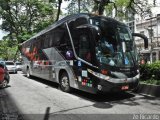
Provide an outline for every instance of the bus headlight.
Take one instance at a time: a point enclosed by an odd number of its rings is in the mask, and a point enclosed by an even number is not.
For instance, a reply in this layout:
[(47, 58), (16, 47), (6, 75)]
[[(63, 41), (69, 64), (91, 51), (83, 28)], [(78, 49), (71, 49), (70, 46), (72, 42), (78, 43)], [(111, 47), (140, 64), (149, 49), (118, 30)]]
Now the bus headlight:
[(90, 69), (86, 69), (88, 70), (88, 72), (101, 79), (108, 80), (109, 80), (110, 77), (102, 74), (100, 73), (95, 72)]

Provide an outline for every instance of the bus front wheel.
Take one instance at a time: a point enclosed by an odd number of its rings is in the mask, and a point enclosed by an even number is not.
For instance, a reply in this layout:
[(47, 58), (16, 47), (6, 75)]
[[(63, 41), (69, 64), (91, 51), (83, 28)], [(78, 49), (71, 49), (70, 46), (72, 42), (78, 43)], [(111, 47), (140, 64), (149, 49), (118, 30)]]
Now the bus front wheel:
[(63, 72), (60, 77), (60, 89), (65, 92), (70, 92), (71, 90), (69, 82), (69, 78), (67, 73), (65, 72)]

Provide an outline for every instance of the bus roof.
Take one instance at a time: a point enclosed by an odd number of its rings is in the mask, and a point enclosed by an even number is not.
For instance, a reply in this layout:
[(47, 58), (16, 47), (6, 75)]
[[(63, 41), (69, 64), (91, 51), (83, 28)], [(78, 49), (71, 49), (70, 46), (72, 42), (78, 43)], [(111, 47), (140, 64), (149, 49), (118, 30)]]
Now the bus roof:
[(25, 40), (22, 44), (26, 43), (26, 42), (38, 37), (38, 36), (42, 35), (47, 32), (59, 26), (64, 23), (73, 19), (75, 19), (81, 17), (86, 17), (87, 18), (88, 17), (93, 18), (91, 17), (95, 18), (93, 17), (103, 18), (111, 22), (116, 23), (120, 25), (125, 25), (125, 24), (118, 21), (114, 19), (109, 17), (101, 16), (95, 14), (83, 13), (78, 13), (80, 14), (75, 14), (67, 16), (56, 22), (55, 22), (51, 25), (46, 28), (35, 35), (26, 41)]

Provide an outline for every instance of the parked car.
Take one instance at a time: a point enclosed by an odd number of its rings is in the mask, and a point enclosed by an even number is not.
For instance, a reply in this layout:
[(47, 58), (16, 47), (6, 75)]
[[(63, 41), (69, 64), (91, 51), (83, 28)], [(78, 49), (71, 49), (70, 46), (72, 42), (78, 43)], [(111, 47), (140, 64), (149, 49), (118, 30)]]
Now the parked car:
[(16, 64), (12, 61), (5, 61), (5, 64), (7, 68), (9, 73), (15, 73), (16, 75), (17, 71)]
[(0, 60), (0, 64), (1, 63), (5, 65), (5, 61)]
[(22, 63), (20, 62), (15, 62), (17, 70), (17, 71), (21, 71), (22, 69)]
[(2, 88), (6, 87), (10, 80), (10, 78), (7, 68), (3, 62), (0, 62), (0, 87)]

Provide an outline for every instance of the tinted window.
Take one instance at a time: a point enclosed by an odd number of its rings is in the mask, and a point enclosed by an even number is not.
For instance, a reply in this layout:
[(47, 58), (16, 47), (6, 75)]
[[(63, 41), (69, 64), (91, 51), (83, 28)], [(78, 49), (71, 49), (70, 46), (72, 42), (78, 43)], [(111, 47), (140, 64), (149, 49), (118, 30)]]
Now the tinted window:
[(65, 41), (64, 38), (65, 40), (64, 36), (65, 30), (64, 25), (62, 25), (54, 29), (49, 32), (48, 41), (49, 39), (48, 44), (49, 47), (58, 46), (62, 43), (66, 42)]
[(14, 63), (12, 62), (6, 62), (6, 65), (14, 65)]
[(16, 63), (16, 65), (22, 65), (22, 63)]
[(74, 28), (79, 27), (77, 26), (83, 25), (88, 23), (87, 19), (82, 17), (83, 18), (77, 18), (74, 23)]
[(79, 43), (79, 56), (83, 59), (87, 61), (90, 61), (91, 59), (90, 46), (89, 41), (89, 37), (86, 35), (84, 34), (80, 36)]

